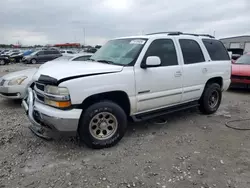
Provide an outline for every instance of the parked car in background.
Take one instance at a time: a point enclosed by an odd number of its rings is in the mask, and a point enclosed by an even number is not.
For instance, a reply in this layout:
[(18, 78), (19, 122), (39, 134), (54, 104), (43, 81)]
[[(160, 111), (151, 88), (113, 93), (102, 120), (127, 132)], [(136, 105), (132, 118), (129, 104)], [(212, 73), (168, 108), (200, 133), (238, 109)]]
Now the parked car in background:
[[(32, 80), (33, 75), (34, 75), (37, 70), (37, 68), (30, 68), (32, 69), (28, 69), (11, 73), (8, 74), (1, 78), (0, 79), (0, 95), (3, 97), (11, 99), (22, 99), (25, 95), (25, 89)], [(93, 54), (87, 53), (83, 53), (85, 54), (79, 54), (63, 56), (60, 57), (51, 61), (44, 63), (46, 64), (41, 65), (39, 69), (46, 68), (50, 67), (51, 65), (59, 63), (60, 64), (68, 63), (68, 61), (85, 61), (89, 59)]]
[(11, 99), (22, 99), (25, 95), (25, 90), (28, 84), (37, 70), (37, 68), (31, 68), (33, 69), (28, 69), (11, 73), (7, 74), (0, 78), (0, 96)]
[(10, 63), (10, 58), (9, 60), (8, 56), (2, 56), (1, 54), (0, 59), (0, 65), (5, 65), (9, 63)]
[(231, 87), (248, 87), (250, 84), (250, 53), (247, 53), (243, 55), (235, 61), (234, 62), (232, 65), (231, 85)]
[(29, 64), (32, 63), (30, 64), (43, 63), (49, 61), (50, 61), (59, 57), (63, 55), (57, 50), (38, 50), (40, 51), (36, 51), (27, 56), (24, 56), (22, 60), (25, 63)]
[(33, 53), (35, 51), (31, 50), (28, 50), (23, 52), (23, 56), (27, 56)]
[(71, 54), (75, 54), (75, 52), (71, 50), (60, 50), (60, 52), (62, 55)]
[(127, 121), (129, 117), (135, 121), (141, 121), (179, 110), (195, 107), (199, 107), (200, 111), (205, 114), (211, 114), (216, 112), (220, 105), (223, 91), (227, 90), (230, 84), (231, 68), (231, 62), (227, 51), (222, 43), (209, 35), (186, 34), (181, 32), (168, 32), (137, 36), (118, 38), (109, 41), (92, 56), (87, 62), (83, 62), (67, 63), (58, 62), (53, 65), (38, 69), (33, 78), (36, 82), (28, 88), (28, 96), (23, 100), (22, 104), (32, 124), (30, 128), (36, 135), (45, 138), (53, 138), (54, 133), (67, 133), (71, 136), (79, 135), (80, 139), (89, 147), (99, 149), (113, 146), (119, 142), (125, 134), (127, 127)]
[(62, 60), (71, 61), (86, 61), (94, 54), (92, 53), (78, 53), (76, 54), (70, 54), (64, 55), (53, 60), (51, 61), (64, 61)]

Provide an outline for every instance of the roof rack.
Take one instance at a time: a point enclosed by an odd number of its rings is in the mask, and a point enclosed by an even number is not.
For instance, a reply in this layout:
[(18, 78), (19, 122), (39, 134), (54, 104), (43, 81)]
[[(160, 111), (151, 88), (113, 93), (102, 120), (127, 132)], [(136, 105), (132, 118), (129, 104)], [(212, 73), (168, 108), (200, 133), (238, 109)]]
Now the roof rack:
[(175, 35), (186, 35), (199, 36), (203, 36), (211, 38), (215, 38), (215, 37), (208, 34), (200, 34), (186, 33), (181, 32), (177, 31), (173, 31), (175, 32), (160, 32), (145, 34), (148, 35), (162, 34)]
[(168, 32), (158, 32), (146, 34), (146, 35), (150, 35), (161, 34), (176, 35), (178, 35), (182, 34), (182, 32), (176, 31), (170, 31)]

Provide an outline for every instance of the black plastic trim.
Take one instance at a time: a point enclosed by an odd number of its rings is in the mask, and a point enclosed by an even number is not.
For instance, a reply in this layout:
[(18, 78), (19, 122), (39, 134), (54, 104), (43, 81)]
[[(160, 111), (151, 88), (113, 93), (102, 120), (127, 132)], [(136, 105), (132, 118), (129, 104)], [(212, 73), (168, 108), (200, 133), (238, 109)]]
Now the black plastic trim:
[(194, 101), (190, 102), (173, 106), (165, 108), (152, 111), (139, 114), (133, 115), (132, 118), (135, 122), (142, 121), (143, 121), (157, 117), (168, 114), (179, 111), (195, 107), (199, 106), (199, 105), (198, 101)]

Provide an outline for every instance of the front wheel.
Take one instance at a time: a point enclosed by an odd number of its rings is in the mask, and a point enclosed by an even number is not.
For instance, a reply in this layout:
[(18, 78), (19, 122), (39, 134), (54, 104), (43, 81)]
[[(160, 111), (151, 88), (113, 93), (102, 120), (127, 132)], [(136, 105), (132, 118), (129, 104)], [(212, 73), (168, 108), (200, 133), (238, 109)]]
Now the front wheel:
[(6, 64), (4, 60), (0, 60), (0, 65), (5, 65)]
[(104, 102), (99, 102), (90, 106), (82, 115), (80, 121), (78, 131), (80, 138), (87, 146), (91, 148), (98, 149), (107, 148), (115, 145), (121, 140), (124, 135), (126, 131), (127, 125), (127, 117), (124, 111), (120, 106), (115, 103), (111, 101), (102, 101)]
[(205, 114), (211, 114), (215, 113), (218, 109), (220, 105), (222, 96), (222, 93), (220, 85), (216, 83), (212, 83), (212, 84), (207, 85), (204, 90), (203, 94), (200, 100), (200, 107), (199, 107), (201, 112)]
[(30, 62), (33, 64), (36, 64), (37, 62), (37, 60), (36, 59), (32, 59)]

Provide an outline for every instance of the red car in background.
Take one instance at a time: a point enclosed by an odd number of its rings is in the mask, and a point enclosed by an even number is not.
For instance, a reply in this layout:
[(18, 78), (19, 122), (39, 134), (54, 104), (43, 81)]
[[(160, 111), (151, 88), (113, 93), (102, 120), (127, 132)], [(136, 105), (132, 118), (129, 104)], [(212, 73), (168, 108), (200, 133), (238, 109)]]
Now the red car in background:
[(231, 82), (231, 86), (243, 86), (248, 87), (249, 84), (250, 86), (250, 53), (247, 53), (243, 55), (238, 59), (232, 63), (232, 69)]

